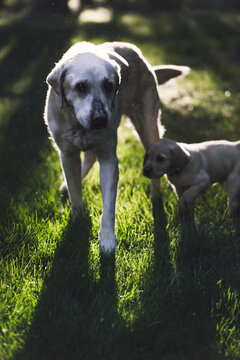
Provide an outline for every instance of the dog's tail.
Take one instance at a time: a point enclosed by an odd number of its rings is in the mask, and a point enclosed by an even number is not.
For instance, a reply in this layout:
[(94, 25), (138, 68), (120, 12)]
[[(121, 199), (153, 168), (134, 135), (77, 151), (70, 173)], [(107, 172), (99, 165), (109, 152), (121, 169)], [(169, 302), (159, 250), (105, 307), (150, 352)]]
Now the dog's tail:
[(171, 79), (178, 77), (184, 77), (190, 72), (190, 68), (188, 66), (168, 65), (162, 65), (158, 66), (152, 67), (156, 75), (159, 86), (160, 85), (164, 84)]

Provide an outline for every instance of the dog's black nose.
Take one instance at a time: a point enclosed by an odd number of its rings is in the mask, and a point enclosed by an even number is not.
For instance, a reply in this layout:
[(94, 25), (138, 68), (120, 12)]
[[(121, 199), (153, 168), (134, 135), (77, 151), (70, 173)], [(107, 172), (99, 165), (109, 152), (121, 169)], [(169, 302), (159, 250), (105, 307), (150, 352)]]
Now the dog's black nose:
[(149, 166), (144, 166), (143, 170), (143, 174), (144, 176), (149, 177), (151, 173), (152, 169), (152, 167), (148, 165)]
[(96, 114), (96, 115), (92, 117), (91, 122), (91, 128), (94, 129), (99, 129), (106, 128), (107, 126), (107, 121), (108, 123), (107, 115), (103, 114)]
[(94, 100), (92, 104), (92, 109), (91, 124), (91, 128), (94, 129), (100, 129), (105, 128), (107, 127), (108, 119), (104, 106), (102, 102), (98, 100)]

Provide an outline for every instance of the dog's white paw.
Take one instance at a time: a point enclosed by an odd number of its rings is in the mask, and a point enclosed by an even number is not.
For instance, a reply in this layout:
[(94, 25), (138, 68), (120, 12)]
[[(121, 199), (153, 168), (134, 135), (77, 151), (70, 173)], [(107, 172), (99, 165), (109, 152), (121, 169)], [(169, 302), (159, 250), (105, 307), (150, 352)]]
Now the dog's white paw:
[(117, 238), (115, 232), (114, 234), (110, 234), (105, 232), (100, 231), (100, 249), (102, 253), (106, 255), (110, 255), (115, 253), (117, 249)]

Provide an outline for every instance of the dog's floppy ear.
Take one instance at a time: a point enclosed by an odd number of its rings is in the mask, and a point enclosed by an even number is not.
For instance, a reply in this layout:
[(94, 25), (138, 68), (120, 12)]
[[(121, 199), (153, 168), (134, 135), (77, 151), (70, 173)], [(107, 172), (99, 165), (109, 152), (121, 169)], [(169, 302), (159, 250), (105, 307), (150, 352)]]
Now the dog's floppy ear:
[(58, 63), (49, 74), (47, 77), (46, 81), (60, 97), (61, 94), (61, 79), (64, 79), (66, 72), (65, 66), (61, 65)]
[(63, 84), (67, 70), (62, 66), (56, 66), (50, 73), (47, 77), (46, 81), (61, 98), (61, 108), (62, 110), (64, 100), (66, 101)]
[(153, 69), (157, 77), (158, 84), (161, 85), (165, 83), (171, 79), (177, 77), (183, 77), (187, 75), (189, 73), (190, 69), (190, 68), (186, 66), (168, 65), (160, 65), (162, 66), (157, 66), (153, 67)]
[(185, 149), (178, 144), (176, 143), (170, 145), (169, 149), (172, 156), (171, 161), (171, 168), (170, 172), (172, 173), (176, 173), (180, 171), (182, 169), (189, 163), (190, 159), (190, 153)]

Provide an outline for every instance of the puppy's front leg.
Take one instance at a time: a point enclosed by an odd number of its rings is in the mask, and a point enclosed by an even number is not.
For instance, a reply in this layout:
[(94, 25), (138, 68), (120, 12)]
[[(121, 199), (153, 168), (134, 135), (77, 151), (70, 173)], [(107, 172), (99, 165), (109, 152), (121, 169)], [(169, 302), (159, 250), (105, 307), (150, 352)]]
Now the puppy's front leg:
[(193, 209), (195, 201), (199, 195), (205, 192), (209, 186), (211, 184), (207, 181), (201, 181), (201, 182), (188, 188), (179, 198), (179, 208), (180, 216), (184, 217), (193, 218)]
[(117, 246), (117, 240), (115, 230), (115, 212), (117, 192), (118, 180), (118, 160), (116, 154), (111, 153), (106, 156), (102, 156), (98, 158), (100, 165), (100, 180), (102, 196), (103, 210), (101, 221), (100, 238), (100, 247), (103, 253), (109, 254), (115, 251)]
[(182, 195), (179, 199), (179, 213), (182, 219), (186, 218), (191, 219), (193, 219), (193, 202), (189, 203), (191, 202), (186, 201), (185, 197)]
[(77, 217), (82, 214), (83, 210), (82, 194), (81, 187), (81, 167), (80, 152), (61, 152), (60, 156), (61, 160), (62, 167), (65, 179), (67, 184), (68, 192), (70, 200), (73, 220), (76, 220)]

